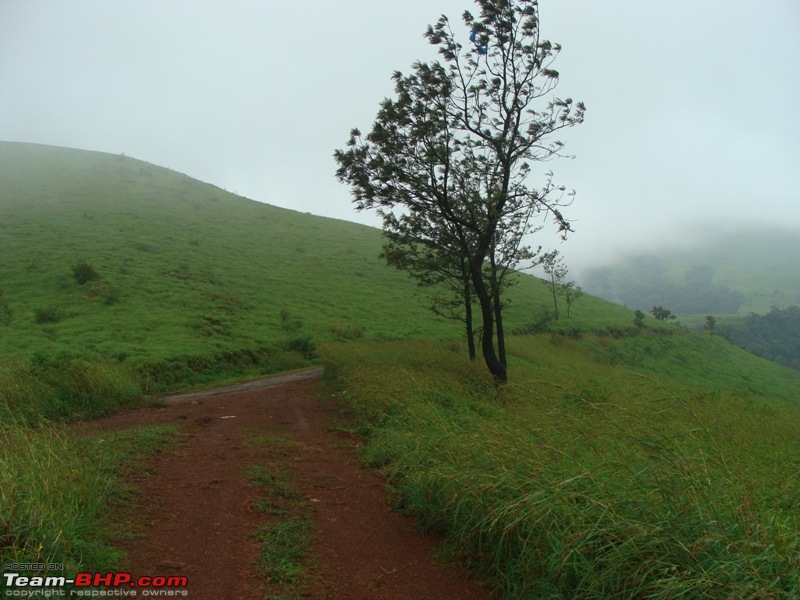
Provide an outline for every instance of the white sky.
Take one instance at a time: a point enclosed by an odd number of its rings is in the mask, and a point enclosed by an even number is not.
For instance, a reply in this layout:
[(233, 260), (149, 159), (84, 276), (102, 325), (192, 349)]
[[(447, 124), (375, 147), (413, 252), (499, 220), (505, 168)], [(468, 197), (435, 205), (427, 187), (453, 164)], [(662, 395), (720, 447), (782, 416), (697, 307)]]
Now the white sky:
[[(377, 225), (375, 217), (353, 211), (348, 188), (336, 182), (333, 150), (344, 146), (352, 126), (369, 131), (381, 100), (393, 92), (390, 74), (435, 55), (421, 35), (443, 12), (459, 27), (462, 10), (478, 11), (469, 0), (227, 0), (0, 0), (0, 140), (33, 142), (125, 154), (180, 171), (253, 199), (306, 212)], [(578, 191), (570, 211), (576, 232), (561, 249), (571, 264), (599, 261), (615, 252), (691, 241), (715, 222), (732, 220), (800, 227), (800, 2), (796, 0), (540, 0), (543, 36), (564, 46), (555, 67), (562, 74), (557, 93), (587, 103), (586, 123), (562, 135), (575, 159), (550, 163), (558, 182)]]

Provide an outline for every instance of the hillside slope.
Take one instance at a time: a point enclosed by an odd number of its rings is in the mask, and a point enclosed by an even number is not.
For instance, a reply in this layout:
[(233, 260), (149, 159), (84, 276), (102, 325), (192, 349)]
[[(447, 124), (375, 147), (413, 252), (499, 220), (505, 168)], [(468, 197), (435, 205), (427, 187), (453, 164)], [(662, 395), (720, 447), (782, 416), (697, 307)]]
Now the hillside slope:
[[(182, 356), (198, 356), (273, 345), (290, 337), (304, 336), (323, 341), (336, 332), (375, 338), (423, 337), (456, 338), (461, 335), (460, 323), (435, 317), (424, 306), (427, 293), (402, 273), (387, 267), (380, 258), (381, 231), (353, 223), (299, 213), (242, 198), (179, 173), (124, 156), (28, 144), (0, 142), (0, 320), (0, 355), (6, 357), (64, 353), (109, 357), (131, 364)], [(538, 310), (549, 303), (544, 285), (532, 277), (526, 277), (509, 293), (508, 329), (529, 323)], [(631, 324), (631, 314), (621, 307), (586, 296), (574, 305), (568, 327), (605, 327)], [(80, 286), (71, 269), (83, 260), (96, 270), (100, 278)]]

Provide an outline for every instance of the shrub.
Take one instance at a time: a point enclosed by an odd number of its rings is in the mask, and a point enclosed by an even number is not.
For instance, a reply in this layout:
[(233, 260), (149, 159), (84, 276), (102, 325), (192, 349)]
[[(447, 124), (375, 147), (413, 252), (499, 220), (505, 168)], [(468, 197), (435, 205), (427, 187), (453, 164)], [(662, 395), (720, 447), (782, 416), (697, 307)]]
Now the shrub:
[(81, 261), (73, 266), (72, 269), (73, 276), (79, 285), (83, 285), (89, 282), (96, 280), (101, 277), (94, 267), (85, 261)]
[(298, 318), (292, 315), (286, 308), (280, 309), (281, 328), (284, 332), (291, 333), (300, 330), (303, 325), (302, 321)]
[(59, 322), (65, 318), (65, 312), (59, 307), (51, 306), (49, 307), (39, 308), (34, 311), (35, 322), (43, 324), (46, 323), (55, 323)]
[(316, 345), (312, 339), (307, 337), (298, 337), (286, 341), (281, 346), (282, 349), (289, 351), (293, 351), (297, 352), (305, 358), (310, 360), (316, 357)]
[(0, 325), (4, 325), (7, 326), (11, 323), (13, 315), (13, 311), (10, 306), (6, 303), (0, 301)]
[(116, 289), (112, 288), (105, 294), (104, 301), (105, 306), (111, 306), (119, 303), (121, 298), (120, 292)]
[(350, 341), (362, 338), (364, 334), (364, 328), (359, 326), (338, 324), (334, 324), (330, 326), (330, 331), (333, 338), (338, 341)]

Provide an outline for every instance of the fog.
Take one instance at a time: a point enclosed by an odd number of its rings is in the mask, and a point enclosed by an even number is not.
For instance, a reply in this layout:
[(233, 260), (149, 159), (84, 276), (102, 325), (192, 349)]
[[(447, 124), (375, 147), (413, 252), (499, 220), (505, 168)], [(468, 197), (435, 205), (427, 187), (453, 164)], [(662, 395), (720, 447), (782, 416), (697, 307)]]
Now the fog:
[[(186, 173), (252, 199), (315, 214), (378, 225), (373, 215), (354, 212), (348, 189), (335, 180), (332, 152), (345, 144), (351, 127), (370, 128), (381, 99), (392, 94), (391, 72), (435, 55), (421, 35), (443, 12), (458, 26), (463, 9), (475, 9), (471, 2), (447, 0), (240, 1), (154, 0), (85, 1), (0, 0), (0, 139), (48, 144), (125, 154)], [(542, 35), (564, 46), (555, 66), (562, 75), (557, 94), (587, 103), (586, 123), (562, 135), (574, 159), (549, 163), (558, 182), (578, 192), (568, 214), (576, 232), (558, 249), (577, 267), (595, 264), (623, 252), (698, 242), (712, 229), (733, 224), (800, 226), (800, 2), (776, 0), (755, 3), (736, 0), (679, 0), (667, 3), (612, 0), (541, 0)], [(549, 234), (536, 243), (558, 245), (557, 238)]]

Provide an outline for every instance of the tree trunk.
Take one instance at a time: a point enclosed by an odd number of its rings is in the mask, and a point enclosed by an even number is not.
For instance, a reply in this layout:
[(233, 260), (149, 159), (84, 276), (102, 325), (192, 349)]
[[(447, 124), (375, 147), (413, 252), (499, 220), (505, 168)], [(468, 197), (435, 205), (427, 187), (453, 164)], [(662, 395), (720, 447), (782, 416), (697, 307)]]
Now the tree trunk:
[(470, 360), (476, 360), (476, 349), (474, 337), (473, 320), (472, 312), (471, 293), (469, 282), (465, 281), (464, 291), (465, 313), (466, 332), (468, 345), (469, 355)]
[(554, 309), (555, 319), (559, 321), (559, 314), (557, 298), (556, 282), (553, 274), (550, 275), (551, 281), (551, 290), (554, 302)]
[(505, 383), (507, 379), (507, 369), (498, 358), (494, 346), (494, 318), (491, 293), (487, 289), (484, 281), (480, 262), (476, 263), (470, 260), (470, 272), (475, 293), (478, 299), (480, 307), (483, 327), (481, 344), (483, 356), (487, 367), (497, 383)]
[(499, 284), (497, 278), (497, 269), (494, 257), (494, 250), (493, 248), (490, 255), (491, 281), (493, 300), (494, 315), (498, 350), (498, 357), (503, 366), (507, 369), (507, 363), (504, 336), (504, 331), (502, 317), (502, 307), (500, 301), (500, 293)]

